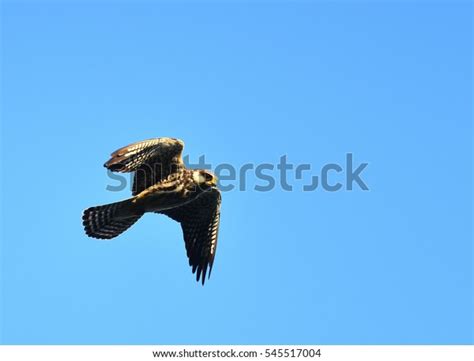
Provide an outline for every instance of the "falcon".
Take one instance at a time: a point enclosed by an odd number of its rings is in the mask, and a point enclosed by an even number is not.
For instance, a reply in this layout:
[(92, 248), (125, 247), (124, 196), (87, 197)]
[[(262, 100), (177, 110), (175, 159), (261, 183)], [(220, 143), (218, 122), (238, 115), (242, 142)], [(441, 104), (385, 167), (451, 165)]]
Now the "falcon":
[(204, 285), (207, 272), (210, 277), (216, 251), (220, 214), (221, 194), (217, 187), (217, 177), (206, 169), (195, 170), (186, 168), (182, 159), (183, 141), (173, 138), (155, 138), (131, 144), (112, 153), (110, 159), (103, 165), (110, 171), (123, 173), (134, 172), (133, 178), (132, 197), (123, 201), (89, 208), (84, 211), (82, 219), (85, 232), (89, 237), (100, 239), (111, 239), (118, 236), (132, 226), (144, 214), (148, 212), (163, 214), (180, 223), (190, 267), (196, 275), (196, 280)]

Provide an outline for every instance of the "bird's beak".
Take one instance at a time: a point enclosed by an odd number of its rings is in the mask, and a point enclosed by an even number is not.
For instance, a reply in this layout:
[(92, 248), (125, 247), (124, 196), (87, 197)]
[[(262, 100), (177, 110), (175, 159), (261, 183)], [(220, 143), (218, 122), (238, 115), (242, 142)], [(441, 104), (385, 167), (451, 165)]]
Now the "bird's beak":
[(218, 178), (214, 175), (212, 179), (213, 180), (211, 180), (207, 183), (211, 186), (216, 186), (218, 181)]

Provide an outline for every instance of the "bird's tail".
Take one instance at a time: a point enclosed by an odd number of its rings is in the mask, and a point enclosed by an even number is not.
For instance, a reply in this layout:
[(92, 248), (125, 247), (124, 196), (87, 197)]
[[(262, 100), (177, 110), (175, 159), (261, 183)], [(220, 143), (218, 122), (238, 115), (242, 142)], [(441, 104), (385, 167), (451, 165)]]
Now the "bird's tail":
[(111, 239), (121, 234), (135, 223), (143, 214), (143, 212), (137, 210), (131, 199), (123, 201), (89, 208), (84, 211), (82, 219), (86, 234), (91, 237), (101, 239)]

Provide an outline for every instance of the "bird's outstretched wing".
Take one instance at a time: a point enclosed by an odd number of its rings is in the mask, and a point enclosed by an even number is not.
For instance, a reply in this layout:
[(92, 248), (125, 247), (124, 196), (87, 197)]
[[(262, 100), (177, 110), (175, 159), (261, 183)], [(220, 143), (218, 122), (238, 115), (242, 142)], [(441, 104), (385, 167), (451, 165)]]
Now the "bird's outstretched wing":
[(184, 146), (184, 142), (178, 139), (170, 138), (155, 138), (134, 143), (119, 149), (111, 154), (111, 158), (103, 165), (108, 169), (115, 172), (135, 172), (132, 194), (135, 195), (166, 178), (171, 174), (176, 172), (184, 166), (181, 155)]
[(220, 213), (221, 196), (220, 191), (216, 188), (212, 188), (207, 191), (191, 202), (179, 207), (166, 210), (160, 212), (181, 223), (189, 264), (192, 268), (193, 273), (196, 273), (196, 281), (201, 280), (204, 286), (206, 273), (209, 265), (209, 278), (212, 268), (217, 244)]

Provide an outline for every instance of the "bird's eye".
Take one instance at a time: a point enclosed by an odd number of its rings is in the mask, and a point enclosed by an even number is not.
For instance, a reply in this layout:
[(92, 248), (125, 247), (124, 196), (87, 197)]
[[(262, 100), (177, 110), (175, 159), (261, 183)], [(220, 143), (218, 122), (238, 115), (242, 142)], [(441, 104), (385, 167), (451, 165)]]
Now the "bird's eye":
[(207, 173), (206, 172), (205, 177), (206, 181), (212, 181), (213, 177), (211, 174)]

